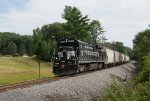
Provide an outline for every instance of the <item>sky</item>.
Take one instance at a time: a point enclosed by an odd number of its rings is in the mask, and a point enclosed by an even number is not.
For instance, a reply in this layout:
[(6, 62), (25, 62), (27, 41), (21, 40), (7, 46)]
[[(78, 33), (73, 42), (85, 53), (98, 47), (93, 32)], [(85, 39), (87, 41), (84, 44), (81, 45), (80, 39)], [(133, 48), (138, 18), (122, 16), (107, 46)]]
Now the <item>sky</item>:
[(32, 35), (32, 31), (38, 27), (41, 27), (42, 25), (49, 24), (55, 22), (64, 22), (66, 21), (62, 19), (61, 14), (62, 14), (65, 7), (65, 5), (78, 7), (77, 8), (81, 11), (83, 15), (88, 15), (91, 20), (99, 20), (105, 31), (105, 35), (108, 40), (106, 41), (110, 42), (115, 41), (123, 42), (125, 46), (131, 47), (132, 49), (133, 45), (132, 41), (137, 33), (146, 29), (150, 23), (150, 0), (0, 0), (0, 32), (14, 32), (18, 33), (22, 35)]

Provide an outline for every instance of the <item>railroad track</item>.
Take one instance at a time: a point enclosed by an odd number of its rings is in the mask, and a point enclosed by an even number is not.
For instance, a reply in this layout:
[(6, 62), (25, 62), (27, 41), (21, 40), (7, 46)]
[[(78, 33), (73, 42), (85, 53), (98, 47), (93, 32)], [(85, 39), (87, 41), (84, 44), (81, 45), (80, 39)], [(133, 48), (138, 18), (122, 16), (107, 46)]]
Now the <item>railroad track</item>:
[[(6, 91), (18, 88), (26, 88), (32, 86), (32, 85), (41, 84), (48, 82), (52, 82), (63, 79), (68, 79), (66, 78), (73, 77), (83, 75), (97, 71), (103, 70), (105, 69), (102, 69), (98, 70), (94, 70), (80, 73), (74, 74), (67, 76), (57, 76), (49, 78), (47, 78), (32, 80), (23, 82), (11, 84), (2, 86), (0, 86), (0, 93)], [(107, 69), (109, 69), (108, 67)]]
[(57, 76), (49, 78), (37, 79), (28, 81), (22, 82), (11, 84), (6, 85), (2, 86), (0, 86), (0, 93), (10, 90), (16, 89), (19, 88), (26, 88), (32, 86), (32, 85), (41, 84), (48, 82), (50, 83), (51, 82), (58, 81), (56, 80), (66, 79), (70, 77), (75, 77), (76, 76), (83, 75), (94, 72), (95, 71), (87, 71), (89, 72), (85, 72), (74, 74), (67, 76)]
[(41, 84), (48, 82), (52, 82), (62, 79), (67, 79), (68, 77), (69, 76), (65, 76), (61, 77), (57, 76), (55, 77), (47, 78), (32, 80), (23, 82), (11, 84), (6, 85), (2, 86), (0, 86), (0, 93), (6, 91), (18, 88), (24, 88), (32, 86), (32, 85)]

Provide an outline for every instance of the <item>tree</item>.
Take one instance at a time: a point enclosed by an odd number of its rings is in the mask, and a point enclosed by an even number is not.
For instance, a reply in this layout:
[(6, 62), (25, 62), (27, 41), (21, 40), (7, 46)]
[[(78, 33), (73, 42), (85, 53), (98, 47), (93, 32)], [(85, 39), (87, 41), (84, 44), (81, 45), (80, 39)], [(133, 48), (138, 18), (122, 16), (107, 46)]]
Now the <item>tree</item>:
[(7, 55), (8, 53), (8, 49), (5, 47), (3, 47), (2, 52), (3, 55)]
[(20, 52), (20, 49), (19, 49), (21, 45), (22, 42), (23, 44), (25, 49), (28, 55), (34, 55), (31, 53), (33, 53), (32, 49), (33, 51), (33, 37), (28, 35), (20, 35), (15, 33), (9, 32), (0, 32), (1, 45), (0, 50), (0, 51), (2, 55), (8, 55), (10, 50), (7, 49), (8, 45), (10, 42), (14, 42), (17, 47), (16, 52), (16, 54)]
[(22, 42), (23, 44), (24, 42), (25, 49), (25, 53), (26, 53), (31, 56), (33, 55), (33, 36), (25, 35), (23, 36), (21, 36)]
[(86, 39), (89, 35), (88, 33), (89, 29), (89, 22), (88, 22), (90, 19), (89, 20), (87, 15), (85, 16), (83, 16), (81, 12), (78, 8), (69, 6), (65, 6), (64, 13), (62, 14), (62, 18), (66, 20), (67, 21), (64, 25), (65, 32), (66, 38), (68, 35), (68, 37), (82, 40)]
[(133, 39), (134, 48), (133, 46), (135, 54), (137, 58), (137, 59), (141, 60), (143, 56), (146, 56), (150, 51), (150, 29), (147, 29), (143, 31), (138, 33), (135, 37), (134, 41)]
[(26, 52), (25, 47), (23, 43), (22, 42), (19, 48), (19, 55), (23, 56), (25, 53)]
[(62, 38), (61, 34), (63, 30), (61, 24), (59, 23), (55, 23), (51, 24), (42, 26), (42, 28), (41, 29), (37, 28), (36, 30), (33, 30), (33, 38), (34, 52), (40, 60), (41, 59), (46, 60), (50, 60), (52, 56), (53, 51), (56, 46), (56, 40), (58, 40)]
[(50, 40), (54, 40), (58, 41), (62, 39), (64, 37), (63, 34), (64, 33), (63, 24), (61, 23), (55, 22), (57, 23), (54, 23), (42, 26), (41, 31), (41, 32), (43, 35), (43, 39), (47, 41), (50, 39)]
[(124, 47), (122, 42), (116, 42), (116, 50), (119, 52), (124, 53)]
[(15, 55), (17, 51), (17, 47), (15, 43), (12, 41), (10, 42), (9, 43), (7, 49), (8, 50), (8, 54), (11, 55)]
[(94, 43), (96, 43), (97, 40), (99, 40), (100, 35), (104, 33), (103, 29), (99, 21), (97, 20), (92, 20), (92, 22), (90, 22), (90, 38), (93, 40), (90, 40)]
[(40, 41), (38, 44), (38, 47), (36, 48), (35, 53), (39, 59), (46, 60), (50, 60), (52, 57), (53, 51), (55, 46), (56, 46), (54, 41), (51, 41), (47, 42), (43, 40), (44, 41)]

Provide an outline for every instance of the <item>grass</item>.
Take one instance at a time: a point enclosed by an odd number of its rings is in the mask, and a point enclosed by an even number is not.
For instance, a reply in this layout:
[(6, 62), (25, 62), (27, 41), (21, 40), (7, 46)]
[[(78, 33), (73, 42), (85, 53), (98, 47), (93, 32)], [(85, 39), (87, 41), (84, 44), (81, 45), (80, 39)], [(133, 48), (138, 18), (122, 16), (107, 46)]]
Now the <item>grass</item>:
[[(23, 58), (21, 57), (0, 57), (0, 85), (4, 85), (9, 84), (21, 82), (29, 80), (38, 79), (39, 77), (39, 67), (38, 62), (34, 59), (30, 57)], [(49, 77), (53, 77), (55, 75), (52, 72), (52, 67), (50, 63), (48, 62), (46, 62), (40, 61), (41, 67), (41, 78)]]

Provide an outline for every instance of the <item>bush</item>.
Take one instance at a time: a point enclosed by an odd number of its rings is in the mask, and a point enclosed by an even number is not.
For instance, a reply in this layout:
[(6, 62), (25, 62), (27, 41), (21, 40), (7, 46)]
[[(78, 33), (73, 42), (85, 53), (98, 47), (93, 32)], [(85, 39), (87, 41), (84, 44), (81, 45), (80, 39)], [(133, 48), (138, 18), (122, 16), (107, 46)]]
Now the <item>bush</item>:
[(140, 62), (140, 69), (139, 73), (137, 77), (137, 82), (141, 83), (147, 81), (149, 81), (150, 79), (150, 53), (148, 53), (148, 56), (147, 54), (144, 58), (143, 56), (143, 60), (144, 61)]
[(103, 99), (105, 101), (122, 101), (124, 98), (124, 87), (119, 83), (115, 81), (113, 81), (113, 82), (110, 86), (105, 92), (105, 96), (104, 94)]
[(150, 82), (147, 81), (143, 83), (139, 83), (137, 86), (135, 92), (136, 90), (136, 95), (138, 96), (136, 96), (138, 100), (139, 101), (149, 101), (150, 99)]
[(129, 86), (125, 86), (120, 83), (116, 82), (113, 82), (110, 87), (106, 90), (103, 97), (103, 101), (149, 101), (150, 97), (150, 82), (146, 81), (148, 82), (140, 83), (138, 83), (135, 87), (131, 88)]
[(150, 97), (150, 52), (147, 56), (143, 57), (143, 61), (141, 62), (140, 62), (139, 66), (141, 66), (140, 69), (141, 71), (138, 72), (137, 77), (132, 80), (132, 82), (126, 82), (126, 85), (124, 85), (116, 81), (113, 82), (110, 86), (105, 92), (103, 97), (103, 101), (149, 101)]

